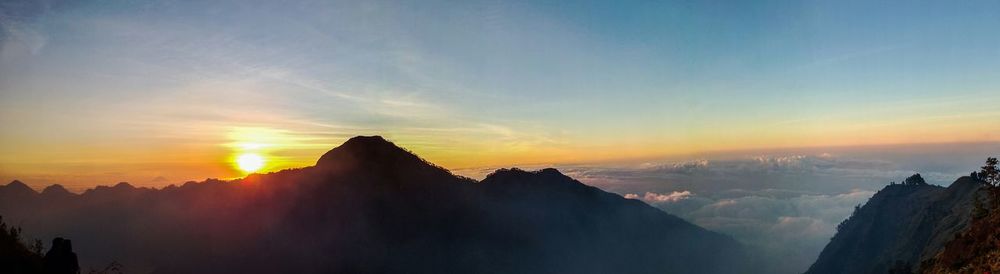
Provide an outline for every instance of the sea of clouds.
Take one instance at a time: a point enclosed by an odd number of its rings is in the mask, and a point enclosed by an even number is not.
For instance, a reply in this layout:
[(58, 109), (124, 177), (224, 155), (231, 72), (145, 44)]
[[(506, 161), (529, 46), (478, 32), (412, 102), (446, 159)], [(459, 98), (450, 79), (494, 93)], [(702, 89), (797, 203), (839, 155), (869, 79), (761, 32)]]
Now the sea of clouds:
[[(856, 206), (862, 205), (878, 190), (893, 181), (898, 182), (915, 173), (919, 173), (931, 184), (946, 186), (980, 166), (987, 156), (1000, 154), (1000, 144), (994, 143), (892, 146), (884, 147), (823, 148), (759, 152), (749, 151), (710, 155), (688, 160), (658, 161), (612, 164), (572, 165), (557, 165), (560, 171), (582, 182), (631, 199), (637, 199), (708, 229), (726, 234), (757, 249), (763, 261), (771, 265), (773, 273), (800, 273), (806, 270), (834, 234), (839, 223), (849, 216)], [(474, 178), (482, 176), (464, 172)], [(526, 165), (525, 169), (539, 168)]]

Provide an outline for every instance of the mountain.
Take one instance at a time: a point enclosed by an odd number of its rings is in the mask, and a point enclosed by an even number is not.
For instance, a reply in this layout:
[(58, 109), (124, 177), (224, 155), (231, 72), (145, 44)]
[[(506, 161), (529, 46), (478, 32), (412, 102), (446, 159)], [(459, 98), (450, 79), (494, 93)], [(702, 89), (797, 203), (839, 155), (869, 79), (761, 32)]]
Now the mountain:
[(55, 184), (47, 187), (42, 190), (41, 195), (49, 197), (53, 199), (69, 198), (74, 195), (62, 186), (63, 185)]
[(158, 189), (136, 188), (124, 183), (111, 187), (98, 187), (70, 198), (21, 192), (25, 199), (18, 204), (0, 203), (0, 213), (42, 237), (66, 236), (75, 240), (82, 265), (96, 265), (118, 260), (128, 272), (180, 273), (586, 273), (754, 273), (757, 269), (742, 245), (727, 236), (711, 232), (635, 200), (626, 199), (583, 184), (552, 169), (533, 171), (501, 168), (481, 181), (454, 175), (446, 169), (434, 165), (380, 137), (354, 137), (320, 157), (315, 166), (254, 175), (234, 181), (209, 180)]
[(7, 198), (28, 197), (37, 192), (22, 182), (17, 180), (14, 180), (8, 184), (0, 187), (0, 198)]
[(32, 198), (38, 194), (37, 192), (22, 182), (17, 180), (15, 180), (5, 185), (0, 185), (0, 208), (15, 207), (19, 206), (27, 202), (31, 202)]
[[(991, 207), (988, 202), (990, 199), (983, 197), (977, 208), (973, 209), (973, 218), (966, 230), (956, 235), (955, 239), (950, 241), (932, 259), (921, 261), (920, 272), (932, 274), (945, 273), (1000, 273), (1000, 209), (1000, 201), (994, 200)], [(990, 197), (1000, 197), (1000, 189), (993, 188), (988, 190), (993, 192)]]
[(970, 177), (961, 177), (947, 188), (919, 183), (895, 184), (887, 186), (878, 192), (863, 206), (858, 209), (838, 227), (838, 231), (821, 253), (817, 260), (806, 273), (816, 274), (833, 273), (890, 273), (890, 269), (896, 273), (908, 273), (919, 270), (920, 263), (933, 258), (958, 234), (968, 229), (970, 222), (974, 199), (982, 189), (983, 183)]

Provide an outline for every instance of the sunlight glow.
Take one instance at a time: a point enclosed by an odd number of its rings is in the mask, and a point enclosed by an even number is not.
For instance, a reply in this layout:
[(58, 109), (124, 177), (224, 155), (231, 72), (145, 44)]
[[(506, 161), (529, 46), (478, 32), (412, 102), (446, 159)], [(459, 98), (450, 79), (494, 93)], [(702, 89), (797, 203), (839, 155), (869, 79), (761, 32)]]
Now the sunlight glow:
[(288, 130), (263, 127), (230, 127), (227, 133), (229, 142), (222, 144), (231, 150), (230, 162), (235, 170), (241, 171), (245, 174), (257, 172), (265, 172), (303, 165), (307, 163), (288, 161), (289, 149), (301, 146), (298, 140), (289, 134)]
[(245, 172), (250, 173), (254, 172), (261, 169), (263, 167), (265, 162), (264, 158), (257, 154), (253, 153), (245, 153), (240, 155), (236, 159), (236, 163), (239, 169)]

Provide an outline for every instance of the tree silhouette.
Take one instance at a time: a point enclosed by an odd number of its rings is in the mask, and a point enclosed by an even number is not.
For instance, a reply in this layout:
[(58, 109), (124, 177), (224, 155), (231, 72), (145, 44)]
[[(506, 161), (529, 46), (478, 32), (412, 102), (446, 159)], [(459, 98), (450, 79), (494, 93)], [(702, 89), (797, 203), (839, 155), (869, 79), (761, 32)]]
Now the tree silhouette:
[(981, 169), (978, 174), (978, 179), (982, 180), (988, 184), (995, 187), (1000, 186), (1000, 173), (997, 168), (998, 162), (997, 158), (993, 157), (989, 157), (986, 161), (985, 165), (981, 167)]
[(914, 186), (927, 185), (926, 181), (925, 181), (919, 173), (912, 175), (904, 180), (903, 184), (906, 185), (910, 186)]
[(838, 232), (842, 231), (851, 220), (857, 215), (860, 210), (861, 206), (862, 205), (858, 204), (854, 208), (850, 216), (837, 225), (836, 229)]
[(998, 163), (998, 159), (994, 157), (988, 157), (985, 164), (977, 174), (978, 179), (984, 182), (986, 186), (986, 190), (990, 197), (992, 204), (992, 208), (1000, 208), (1000, 172), (997, 167)]
[(18, 227), (12, 226), (8, 226), (0, 215), (0, 273), (43, 273), (43, 262), (41, 254), (35, 251), (35, 248), (29, 247), (23, 242), (22, 236), (22, 230)]

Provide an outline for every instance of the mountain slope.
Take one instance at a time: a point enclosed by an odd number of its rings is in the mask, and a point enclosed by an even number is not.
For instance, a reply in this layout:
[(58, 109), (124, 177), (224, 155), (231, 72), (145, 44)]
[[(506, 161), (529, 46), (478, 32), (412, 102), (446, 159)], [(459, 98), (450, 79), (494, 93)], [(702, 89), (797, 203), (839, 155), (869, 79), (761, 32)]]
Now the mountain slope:
[(981, 186), (981, 182), (969, 177), (962, 177), (946, 188), (929, 185), (889, 185), (877, 193), (838, 228), (838, 232), (824, 249), (817, 260), (806, 273), (888, 273), (890, 269), (913, 271), (923, 261), (931, 258), (957, 233), (964, 230), (969, 224), (972, 205), (972, 198)]
[(0, 213), (49, 238), (58, 232), (80, 243), (81, 263), (119, 261), (131, 272), (172, 273), (211, 272), (274, 273), (731, 273), (754, 273), (742, 246), (730, 238), (701, 228), (635, 200), (629, 200), (580, 183), (551, 168), (539, 171), (499, 170), (480, 182), (454, 175), (376, 136), (353, 138), (322, 156), (315, 166), (252, 176), (236, 181), (210, 180), (157, 190), (133, 187), (125, 183), (112, 187), (100, 187), (72, 197), (23, 193), (28, 199), (15, 205), (0, 204)]
[(932, 259), (923, 261), (920, 268), (920, 273), (995, 273), (1000, 272), (1000, 227), (1000, 214), (994, 213), (985, 218), (970, 225), (969, 230), (959, 235), (951, 241)]

